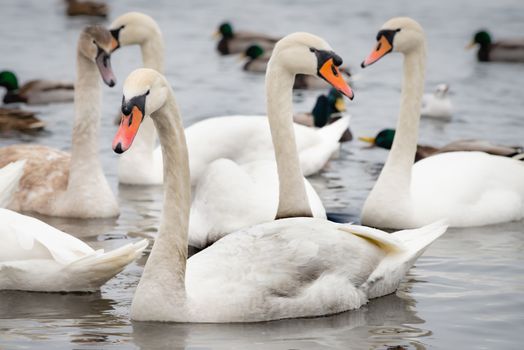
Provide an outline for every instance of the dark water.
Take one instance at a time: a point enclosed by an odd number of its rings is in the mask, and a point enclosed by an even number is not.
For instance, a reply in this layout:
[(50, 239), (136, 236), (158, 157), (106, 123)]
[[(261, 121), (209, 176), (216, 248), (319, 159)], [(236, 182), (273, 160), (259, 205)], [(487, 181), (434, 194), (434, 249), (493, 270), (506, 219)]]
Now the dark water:
[[(359, 310), (329, 317), (242, 325), (171, 325), (130, 323), (128, 314), (131, 298), (145, 261), (144, 257), (108, 283), (96, 294), (67, 295), (14, 292), (0, 292), (0, 349), (104, 349), (108, 348), (143, 349), (349, 349), (386, 349), (398, 346), (409, 349), (521, 349), (524, 338), (524, 222), (479, 228), (451, 229), (421, 257), (396, 294), (375, 300)], [(354, 85), (356, 99), (348, 104), (354, 135), (368, 135), (395, 125), (399, 102), (402, 57), (394, 54), (362, 72), (358, 66), (373, 46), (376, 30), (391, 16), (408, 15), (418, 20), (426, 30), (429, 46), (426, 88), (430, 91), (436, 83), (448, 82), (453, 92), (454, 118), (450, 123), (422, 120), (420, 137), (422, 143), (440, 145), (459, 138), (483, 138), (506, 144), (524, 144), (524, 64), (477, 64), (473, 52), (463, 51), (474, 30), (486, 26), (498, 37), (524, 36), (524, 2), (517, 0), (482, 2), (471, 0), (413, 1), (278, 1), (274, 0), (240, 1), (135, 1), (111, 1), (111, 19), (127, 11), (136, 10), (150, 14), (158, 21), (166, 40), (166, 73), (173, 86), (187, 126), (205, 117), (232, 114), (262, 114), (265, 110), (263, 76), (243, 73), (237, 57), (219, 57), (215, 54), (212, 34), (220, 21), (230, 19), (239, 27), (280, 35), (301, 30), (323, 36), (359, 76)], [(34, 78), (74, 80), (76, 39), (81, 28), (93, 20), (65, 18), (62, 1), (2, 1), (0, 16), (0, 67), (15, 70), (22, 81)], [(121, 100), (121, 84), (129, 72), (140, 66), (139, 48), (124, 48), (113, 55), (113, 67), (120, 83), (113, 89), (104, 87), (103, 112), (100, 151), (106, 174), (117, 192), (122, 212), (118, 219), (90, 221), (47, 219), (49, 223), (80, 237), (95, 248), (111, 249), (141, 237), (154, 238), (159, 219), (162, 195), (160, 187), (138, 187), (118, 186), (116, 179), (116, 157), (110, 147), (115, 128), (112, 123)], [(329, 210), (344, 213), (357, 222), (361, 207), (387, 155), (383, 150), (366, 148), (357, 141), (344, 145), (339, 160), (331, 162), (325, 172), (311, 179)], [(24, 141), (44, 144), (69, 150), (73, 110), (71, 103), (34, 108), (48, 124), (48, 131), (37, 136), (5, 135), (0, 139), (0, 146)], [(309, 110), (315, 101), (316, 92), (296, 94), (296, 111)]]

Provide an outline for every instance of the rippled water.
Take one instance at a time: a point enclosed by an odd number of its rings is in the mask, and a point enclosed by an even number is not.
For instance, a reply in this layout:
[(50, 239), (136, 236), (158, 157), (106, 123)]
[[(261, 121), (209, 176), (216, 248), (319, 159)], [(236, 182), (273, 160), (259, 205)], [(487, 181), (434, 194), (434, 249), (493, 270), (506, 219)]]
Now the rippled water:
[[(108, 348), (145, 349), (315, 349), (319, 348), (394, 349), (396, 345), (411, 349), (521, 349), (524, 338), (524, 222), (517, 222), (483, 228), (451, 229), (422, 256), (395, 294), (375, 300), (359, 310), (330, 317), (241, 325), (171, 325), (130, 323), (128, 313), (131, 298), (145, 261), (145, 256), (108, 283), (96, 294), (59, 294), (0, 292), (0, 349), (104, 349)], [(450, 83), (455, 110), (453, 122), (445, 123), (422, 120), (420, 143), (439, 145), (458, 138), (479, 137), (506, 144), (524, 144), (524, 64), (477, 64), (473, 53), (463, 49), (474, 30), (487, 26), (499, 37), (524, 36), (524, 3), (520, 0), (485, 2), (469, 0), (413, 1), (322, 1), (274, 0), (238, 1), (111, 1), (111, 19), (129, 10), (143, 11), (156, 18), (165, 36), (167, 53), (166, 73), (174, 88), (187, 126), (208, 116), (235, 114), (261, 114), (265, 110), (263, 76), (243, 73), (236, 57), (217, 57), (211, 35), (220, 21), (231, 18), (236, 26), (281, 35), (300, 30), (309, 31), (325, 37), (359, 77), (355, 84), (355, 101), (348, 102), (354, 135), (368, 135), (395, 125), (400, 91), (401, 57), (394, 54), (362, 72), (357, 66), (373, 46), (376, 32), (385, 20), (396, 15), (411, 15), (425, 27), (428, 39), (427, 90), (441, 82)], [(36, 78), (74, 79), (76, 40), (79, 32), (91, 19), (66, 19), (61, 1), (2, 1), (0, 16), (0, 67), (17, 71), (21, 80)], [(103, 112), (100, 153), (106, 173), (118, 196), (122, 212), (118, 219), (86, 221), (44, 218), (48, 222), (83, 239), (95, 248), (111, 249), (141, 237), (154, 238), (161, 208), (161, 188), (118, 186), (116, 179), (116, 155), (109, 149), (115, 128), (112, 123), (121, 100), (121, 84), (129, 72), (140, 65), (139, 48), (124, 48), (113, 55), (113, 67), (120, 83), (113, 89), (104, 87)], [(382, 149), (367, 149), (356, 141), (343, 146), (340, 158), (312, 180), (330, 211), (343, 213), (358, 222), (361, 207), (387, 155)], [(21, 142), (34, 142), (69, 150), (73, 105), (64, 104), (34, 108), (48, 124), (48, 131), (32, 136), (14, 134), (2, 135), (0, 146)], [(314, 102), (316, 92), (296, 94), (296, 110), (309, 110)]]

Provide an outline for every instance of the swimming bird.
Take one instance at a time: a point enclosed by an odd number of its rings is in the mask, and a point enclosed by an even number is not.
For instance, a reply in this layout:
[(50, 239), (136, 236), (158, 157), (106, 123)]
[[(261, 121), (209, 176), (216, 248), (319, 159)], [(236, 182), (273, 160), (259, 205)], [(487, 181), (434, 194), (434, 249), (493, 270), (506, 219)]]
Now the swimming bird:
[[(465, 139), (452, 142), (442, 147), (438, 147), (423, 145), (417, 145), (417, 150), (415, 156), (415, 162), (430, 156), (446, 152), (469, 151), (485, 152), (490, 154), (514, 158), (519, 159), (524, 153), (524, 148), (517, 146), (507, 146), (494, 144), (485, 140), (469, 139)], [(392, 146), (395, 135), (395, 129), (383, 129), (374, 137), (359, 137), (359, 140), (366, 142), (378, 147), (390, 150)]]
[(448, 95), (449, 88), (449, 84), (439, 84), (433, 93), (428, 93), (423, 95), (421, 111), (421, 116), (444, 120), (449, 120), (452, 116), (452, 105)]
[(87, 26), (79, 36), (77, 51), (77, 80), (75, 92), (75, 118), (73, 130), (71, 154), (45, 146), (30, 144), (16, 145), (0, 148), (0, 167), (20, 159), (27, 159), (25, 171), (20, 183), (20, 188), (15, 194), (8, 208), (18, 211), (30, 211), (52, 216), (76, 217), (80, 218), (113, 217), (119, 214), (118, 204), (105, 177), (98, 155), (98, 130), (100, 122), (100, 101), (101, 95), (100, 74), (107, 85), (114, 86), (116, 80), (112, 72), (110, 63), (111, 35), (105, 28), (98, 26)]
[(401, 52), (404, 57), (404, 62), (400, 110), (395, 137), (387, 160), (378, 179), (366, 200), (362, 212), (362, 223), (376, 227), (399, 228), (411, 228), (426, 224), (442, 218), (446, 219), (452, 227), (478, 226), (524, 219), (524, 164), (514, 159), (492, 155), (482, 152), (448, 152), (432, 156), (413, 164), (417, 147), (420, 108), (424, 85), (424, 72), (426, 61), (426, 41), (423, 29), (415, 20), (405, 17), (398, 17), (387, 21), (378, 33), (376, 46), (361, 65), (367, 67), (391, 52)]
[(6, 104), (11, 103), (25, 103), (33, 105), (63, 102), (71, 102), (74, 98), (74, 84), (71, 82), (43, 80), (32, 80), (25, 83), (21, 86), (19, 86), (17, 76), (11, 71), (2, 71), (0, 74), (0, 86), (4, 87), (7, 90), (3, 98), (3, 102)]
[(493, 42), (490, 34), (485, 30), (481, 30), (476, 32), (471, 43), (466, 48), (472, 48), (478, 45), (477, 57), (478, 61), (483, 62), (495, 61), (504, 62), (524, 62), (524, 38), (501, 40)]
[(224, 22), (219, 25), (216, 35), (220, 37), (220, 39), (217, 45), (217, 51), (223, 55), (235, 54), (244, 52), (251, 44), (256, 44), (265, 49), (271, 50), (279, 39), (262, 33), (258, 33), (242, 31), (234, 31), (231, 22)]
[[(186, 137), (189, 149), (191, 182), (194, 187), (204, 172), (211, 163), (219, 159), (228, 159), (238, 164), (242, 164), (262, 160), (271, 160), (275, 158), (266, 116), (251, 116), (237, 115), (207, 118), (186, 128)], [(136, 12), (130, 12), (118, 17), (111, 25), (110, 30), (113, 36), (113, 50), (129, 45), (140, 45), (144, 67), (164, 72), (164, 50), (162, 34), (156, 22), (149, 16)], [(119, 160), (119, 183), (139, 185), (146, 184), (161, 184), (163, 177), (161, 148), (156, 146), (156, 136), (154, 127), (150, 118), (145, 118), (134, 141), (134, 147), (127, 152), (131, 153)], [(339, 148), (339, 140), (349, 125), (349, 118), (344, 117), (323, 129), (316, 130), (295, 124), (295, 132), (297, 136), (297, 146), (300, 153), (301, 167), (306, 177), (321, 170), (331, 157)]]
[[(154, 70), (142, 68), (132, 72), (125, 82), (122, 104), (123, 120), (113, 142), (113, 149), (118, 153), (125, 152), (131, 145), (136, 128), (127, 126), (130, 121), (150, 115), (156, 125), (164, 157), (164, 202), (159, 232), (134, 295), (130, 310), (131, 318), (136, 321), (189, 322), (253, 322), (292, 318), (322, 316), (359, 308), (371, 299), (394, 292), (408, 270), (428, 245), (445, 232), (446, 226), (440, 222), (415, 230), (388, 233), (362, 226), (336, 224), (322, 219), (310, 218), (311, 211), (306, 198), (294, 140), (291, 112), (288, 108), (271, 108), (278, 101), (290, 105), (293, 74), (316, 74), (330, 74), (341, 61), (324, 40), (306, 33), (294, 33), (282, 39), (275, 48), (284, 62), (271, 62), (267, 78), (268, 113), (274, 140), (278, 143), (290, 137), (294, 142), (285, 142), (285, 148), (275, 147), (280, 179), (280, 199), (277, 220), (231, 233), (211, 246), (187, 259), (187, 232), (191, 194), (188, 153), (182, 123), (170, 85), (164, 77)], [(349, 87), (337, 82), (338, 87), (351, 96)]]
[[(271, 56), (271, 49), (264, 49), (261, 45), (255, 44), (251, 44), (242, 55), (248, 59), (244, 64), (243, 69), (250, 72), (265, 73), (267, 68), (267, 65)], [(293, 89), (324, 89), (330, 87), (325, 81), (314, 76), (309, 75), (297, 74), (294, 82)], [(348, 77), (351, 77), (350, 70), (346, 67), (340, 67), (339, 71)]]
[(8, 164), (1, 168), (0, 169), (0, 208), (3, 208), (8, 205), (14, 192), (18, 189), (19, 181), (23, 174), (25, 164), (25, 160), (20, 160), (15, 162)]
[[(296, 113), (293, 117), (294, 122), (305, 126), (321, 128), (337, 120), (343, 116), (346, 109), (342, 95), (335, 89), (331, 88), (326, 96), (324, 93), (318, 96), (314, 107), (311, 113)], [(347, 129), (338, 141), (343, 142), (351, 141), (353, 137), (349, 127)]]
[(101, 249), (95, 250), (77, 238), (59, 230), (35, 218), (17, 213), (7, 209), (0, 209), (0, 239), (2, 243), (0, 247), (0, 290), (16, 290), (46, 292), (94, 292), (110, 279), (120, 272), (129, 264), (139, 257), (148, 244), (146, 238), (134, 243), (130, 243), (108, 252)]
[(45, 126), (44, 122), (35, 117), (35, 113), (31, 111), (24, 110), (17, 108), (8, 108), (0, 107), (0, 132), (12, 130), (23, 131), (33, 131), (42, 130)]
[(101, 2), (91, 1), (81, 0), (83, 1), (75, 0), (66, 0), (67, 5), (66, 12), (68, 16), (88, 16), (107, 17), (109, 10), (108, 4)]

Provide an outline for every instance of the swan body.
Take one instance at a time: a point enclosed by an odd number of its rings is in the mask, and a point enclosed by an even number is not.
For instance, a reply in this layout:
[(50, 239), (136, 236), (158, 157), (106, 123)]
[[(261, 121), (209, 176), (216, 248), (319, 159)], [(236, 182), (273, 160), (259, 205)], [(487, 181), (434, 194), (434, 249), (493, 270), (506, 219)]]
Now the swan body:
[(492, 41), (491, 36), (487, 31), (481, 30), (475, 34), (472, 41), (469, 46), (470, 48), (478, 45), (477, 57), (478, 61), (483, 62), (495, 61), (502, 62), (524, 62), (524, 39), (520, 38), (515, 39)]
[(45, 125), (44, 122), (35, 117), (35, 113), (30, 111), (23, 110), (16, 108), (6, 108), (0, 107), (0, 132), (12, 130), (22, 131), (38, 131), (43, 129)]
[[(189, 163), (183, 128), (170, 85), (162, 75), (150, 69), (139, 69), (131, 73), (124, 84), (123, 113), (122, 122), (113, 142), (113, 149), (118, 153), (124, 152), (131, 146), (136, 130), (134, 123), (139, 124), (144, 115), (150, 115), (158, 131), (164, 159), (164, 207), (159, 232), (135, 293), (131, 307), (131, 319), (138, 321), (188, 322), (253, 322), (289, 318), (327, 315), (360, 307), (370, 299), (394, 292), (407, 271), (428, 245), (445, 232), (446, 226), (440, 222), (420, 229), (389, 234), (379, 230), (355, 225), (342, 225), (311, 217), (311, 212), (300, 170), (293, 132), (291, 105), (293, 76), (297, 71), (306, 74), (326, 74), (332, 83), (351, 99), (353, 93), (343, 82), (336, 68), (342, 61), (322, 39), (307, 33), (294, 33), (279, 41), (275, 50), (280, 53), (270, 64), (266, 81), (268, 100), (268, 116), (275, 148), (279, 178), (279, 200), (277, 217), (281, 219), (234, 232), (219, 240), (210, 247), (187, 259), (187, 231), (191, 196), (190, 192)], [(330, 68), (317, 73), (317, 66)], [(323, 51), (318, 56), (311, 48)]]
[[(279, 191), (278, 175), (275, 160), (256, 161), (240, 165), (228, 159), (220, 159), (211, 163), (202, 176), (195, 189), (190, 212), (190, 220), (188, 241), (189, 245), (199, 248), (205, 248), (231, 232), (257, 224), (272, 221), (276, 216), (278, 207)], [(308, 200), (311, 206), (313, 217), (326, 219), (326, 213), (323, 205), (318, 195), (307, 180), (303, 179), (306, 189)]]
[(72, 154), (39, 145), (14, 145), (0, 149), (0, 166), (21, 159), (27, 160), (24, 173), (21, 179), (19, 189), (8, 207), (13, 210), (38, 212), (45, 215), (83, 218), (106, 217), (113, 217), (119, 214), (118, 204), (108, 184), (98, 157), (98, 129), (100, 121), (100, 82), (98, 69), (107, 85), (114, 86), (115, 80), (111, 70), (109, 55), (112, 35), (100, 26), (89, 26), (81, 33), (78, 46), (77, 61), (77, 85), (75, 91), (75, 120), (72, 141)]
[(61, 102), (72, 102), (74, 99), (74, 86), (72, 82), (41, 80), (32, 80), (25, 83), (21, 86), (19, 86), (18, 80), (15, 74), (10, 71), (2, 71), (0, 74), (0, 85), (8, 90), (7, 91), (3, 98), (4, 104), (21, 102), (33, 105), (54, 103)]
[(11, 163), (7, 165), (0, 169), (0, 208), (3, 208), (8, 205), (14, 192), (18, 189), (20, 179), (24, 173), (25, 160), (19, 160), (19, 161)]
[(279, 39), (260, 33), (241, 31), (234, 31), (230, 22), (224, 22), (219, 25), (217, 33), (221, 38), (217, 44), (217, 50), (220, 54), (225, 55), (242, 53), (250, 46), (255, 43), (265, 49), (270, 51)]
[(109, 252), (105, 252), (101, 249), (96, 251), (75, 237), (56, 229), (37, 219), (8, 210), (0, 208), (0, 238), (2, 242), (0, 249), (0, 290), (17, 290), (47, 292), (90, 292), (98, 290), (104, 283), (120, 272), (130, 263), (139, 257), (148, 244), (145, 239), (135, 243), (128, 244)]
[(446, 84), (438, 84), (434, 92), (429, 94), (424, 94), (422, 102), (421, 112), (421, 116), (445, 120), (451, 119), (452, 115), (452, 105), (448, 95), (449, 86)]
[(371, 64), (391, 51), (398, 51), (404, 54), (404, 76), (402, 89), (401, 110), (395, 137), (389, 156), (379, 177), (364, 205), (362, 213), (362, 223), (376, 227), (401, 228), (412, 228), (440, 219), (446, 219), (451, 226), (478, 226), (524, 219), (524, 164), (515, 159), (476, 152), (452, 152), (439, 154), (425, 159), (413, 165), (417, 145), (421, 100), (424, 85), (425, 39), (423, 31), (419, 24), (410, 18), (395, 18), (386, 22), (377, 36), (378, 46), (363, 63), (364, 66)]

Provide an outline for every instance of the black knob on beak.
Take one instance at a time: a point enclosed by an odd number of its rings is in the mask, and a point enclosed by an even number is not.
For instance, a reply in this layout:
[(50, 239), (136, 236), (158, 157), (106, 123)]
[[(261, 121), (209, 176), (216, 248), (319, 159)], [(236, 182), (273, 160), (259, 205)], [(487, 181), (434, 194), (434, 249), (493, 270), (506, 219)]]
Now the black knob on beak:
[(121, 109), (123, 114), (127, 116), (131, 114), (132, 112), (132, 105), (130, 104), (123, 104)]

